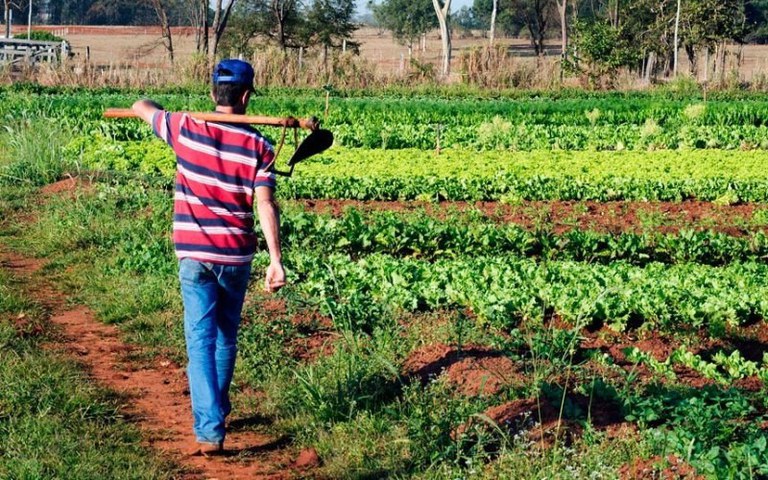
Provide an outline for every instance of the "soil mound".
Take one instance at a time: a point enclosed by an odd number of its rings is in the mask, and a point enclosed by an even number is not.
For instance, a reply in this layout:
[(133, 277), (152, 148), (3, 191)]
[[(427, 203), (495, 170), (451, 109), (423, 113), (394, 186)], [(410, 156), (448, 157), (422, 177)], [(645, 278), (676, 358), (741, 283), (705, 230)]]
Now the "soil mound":
[(414, 351), (404, 363), (402, 370), (403, 376), (409, 380), (416, 380), (425, 383), (441, 375), (445, 375), (451, 385), (455, 386), (458, 392), (466, 396), (493, 395), (498, 393), (506, 386), (522, 382), (522, 376), (518, 371), (513, 361), (502, 352), (489, 347), (473, 345), (465, 346), (460, 349), (456, 347), (443, 344), (434, 344)]

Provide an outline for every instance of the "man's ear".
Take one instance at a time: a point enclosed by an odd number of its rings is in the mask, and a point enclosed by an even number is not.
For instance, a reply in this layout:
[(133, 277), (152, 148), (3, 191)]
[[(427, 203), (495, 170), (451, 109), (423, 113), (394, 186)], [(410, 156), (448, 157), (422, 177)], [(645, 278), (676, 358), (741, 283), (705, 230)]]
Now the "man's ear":
[(246, 90), (241, 98), (241, 102), (243, 106), (243, 107), (247, 107), (248, 103), (250, 98), (251, 92), (250, 90)]

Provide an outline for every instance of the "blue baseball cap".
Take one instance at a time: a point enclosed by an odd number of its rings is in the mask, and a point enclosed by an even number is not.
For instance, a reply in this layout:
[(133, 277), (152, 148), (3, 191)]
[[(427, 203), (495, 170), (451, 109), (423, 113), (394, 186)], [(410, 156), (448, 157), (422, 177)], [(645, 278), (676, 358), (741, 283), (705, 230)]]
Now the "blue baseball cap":
[(244, 61), (237, 59), (227, 59), (219, 62), (213, 70), (212, 80), (214, 85), (225, 84), (235, 84), (248, 85), (253, 91), (254, 71), (251, 65)]

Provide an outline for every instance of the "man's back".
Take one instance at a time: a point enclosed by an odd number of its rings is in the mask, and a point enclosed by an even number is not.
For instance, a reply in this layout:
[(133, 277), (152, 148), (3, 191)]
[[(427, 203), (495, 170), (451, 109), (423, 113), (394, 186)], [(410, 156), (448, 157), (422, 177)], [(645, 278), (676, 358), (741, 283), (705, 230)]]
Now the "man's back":
[(173, 148), (177, 157), (176, 189), (174, 207), (174, 241), (177, 257), (223, 264), (241, 265), (250, 263), (255, 250), (254, 220), (253, 216), (254, 188), (261, 186), (275, 188), (275, 175), (271, 171), (274, 154), (272, 147), (255, 129), (235, 125), (197, 121), (186, 114), (159, 111), (155, 115), (152, 122), (155, 133)]

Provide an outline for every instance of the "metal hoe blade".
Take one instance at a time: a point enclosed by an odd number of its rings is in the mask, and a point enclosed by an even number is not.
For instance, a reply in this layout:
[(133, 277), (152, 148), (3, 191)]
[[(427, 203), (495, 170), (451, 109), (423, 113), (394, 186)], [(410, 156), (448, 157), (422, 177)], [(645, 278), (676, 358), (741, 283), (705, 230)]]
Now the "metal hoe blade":
[(333, 134), (327, 130), (316, 130), (311, 133), (303, 140), (289, 160), (288, 165), (292, 166), (305, 159), (322, 152), (329, 148), (333, 143)]
[(288, 162), (290, 169), (288, 172), (274, 171), (280, 175), (290, 177), (296, 164), (303, 160), (327, 150), (333, 143), (334, 138), (332, 133), (327, 130), (318, 129), (311, 132), (299, 145)]

